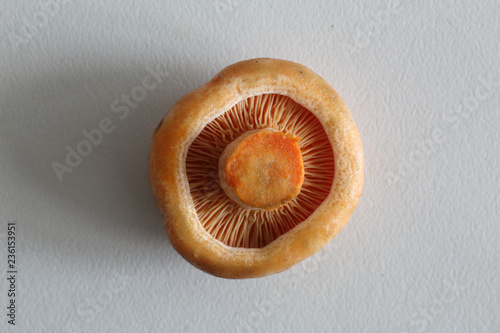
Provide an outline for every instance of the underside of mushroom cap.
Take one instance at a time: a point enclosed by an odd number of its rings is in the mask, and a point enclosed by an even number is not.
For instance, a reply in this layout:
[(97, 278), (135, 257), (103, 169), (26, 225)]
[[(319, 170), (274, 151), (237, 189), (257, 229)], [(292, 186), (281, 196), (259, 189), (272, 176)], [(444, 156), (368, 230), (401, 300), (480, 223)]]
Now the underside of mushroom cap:
[[(309, 217), (324, 200), (330, 191), (333, 179), (335, 166), (333, 153), (330, 143), (322, 126), (312, 113), (286, 96), (275, 94), (264, 94), (250, 97), (240, 102), (206, 125), (202, 131), (190, 146), (186, 160), (186, 169), (191, 192), (198, 216), (202, 225), (211, 235), (225, 244), (234, 247), (257, 248), (265, 246), (290, 230)], [(276, 201), (260, 196), (261, 192), (274, 185), (262, 177), (262, 171), (266, 172), (275, 165), (262, 160), (271, 146), (268, 139), (265, 143), (254, 143), (271, 130), (282, 135), (277, 145), (282, 154), (285, 149), (292, 150), (295, 144), (299, 150), (300, 163), (293, 163), (297, 158), (294, 152), (284, 156), (287, 160), (280, 172), (292, 174), (291, 192), (297, 187), (297, 192), (288, 197), (276, 195), (276, 191), (268, 190)], [(248, 167), (244, 170), (247, 184), (236, 184), (243, 194), (237, 195), (231, 186), (226, 184), (226, 159), (233, 157), (237, 147), (245, 150), (242, 163), (260, 164), (261, 177), (252, 177)], [(251, 140), (256, 147), (247, 148)], [(287, 134), (296, 141), (292, 143), (292, 139), (285, 140)], [(233, 174), (231, 180), (242, 176)], [(251, 200), (260, 202), (251, 204)], [(222, 163), (223, 170), (219, 169)], [(239, 147), (244, 143), (244, 148)]]

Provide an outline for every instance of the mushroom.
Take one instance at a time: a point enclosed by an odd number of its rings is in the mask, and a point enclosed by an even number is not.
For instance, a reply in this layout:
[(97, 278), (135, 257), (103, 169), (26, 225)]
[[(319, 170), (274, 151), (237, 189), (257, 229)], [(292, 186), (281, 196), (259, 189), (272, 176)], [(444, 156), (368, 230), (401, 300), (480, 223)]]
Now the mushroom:
[(154, 133), (149, 156), (149, 178), (157, 204), (164, 217), (164, 224), (172, 246), (189, 262), (207, 273), (226, 278), (244, 278), (259, 277), (283, 271), (318, 251), (332, 239), (348, 221), (358, 202), (363, 187), (363, 155), (360, 137), (349, 111), (340, 97), (323, 79), (304, 66), (288, 61), (273, 59), (252, 59), (228, 66), (207, 83), (181, 98), (169, 111), (160, 123)]

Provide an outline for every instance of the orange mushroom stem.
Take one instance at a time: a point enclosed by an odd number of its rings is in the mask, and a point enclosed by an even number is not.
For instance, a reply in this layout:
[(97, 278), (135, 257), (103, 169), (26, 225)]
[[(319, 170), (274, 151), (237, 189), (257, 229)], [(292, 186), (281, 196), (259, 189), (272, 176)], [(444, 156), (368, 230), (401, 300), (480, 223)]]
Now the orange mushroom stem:
[(265, 129), (248, 132), (237, 139), (227, 146), (219, 160), (219, 175), (221, 182), (221, 186), (230, 198), (244, 207), (256, 209), (273, 210), (287, 203), (298, 195), (304, 181), (304, 167), (301, 152), (297, 143), (300, 138), (267, 128)]

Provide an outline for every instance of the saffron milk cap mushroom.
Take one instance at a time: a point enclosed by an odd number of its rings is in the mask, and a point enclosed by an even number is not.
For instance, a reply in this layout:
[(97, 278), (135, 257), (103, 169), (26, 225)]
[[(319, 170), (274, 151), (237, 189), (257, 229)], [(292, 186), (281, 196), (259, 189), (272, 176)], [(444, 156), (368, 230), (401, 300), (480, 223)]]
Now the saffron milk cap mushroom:
[(156, 202), (162, 214), (166, 231), (172, 246), (189, 262), (199, 269), (216, 276), (227, 278), (253, 278), (281, 272), (319, 251), (344, 227), (355, 209), (362, 192), (364, 165), (361, 140), (349, 110), (335, 90), (322, 78), (302, 65), (284, 60), (261, 58), (238, 62), (225, 68), (210, 81), (183, 97), (173, 105), (154, 132), (149, 155), (149, 179)]

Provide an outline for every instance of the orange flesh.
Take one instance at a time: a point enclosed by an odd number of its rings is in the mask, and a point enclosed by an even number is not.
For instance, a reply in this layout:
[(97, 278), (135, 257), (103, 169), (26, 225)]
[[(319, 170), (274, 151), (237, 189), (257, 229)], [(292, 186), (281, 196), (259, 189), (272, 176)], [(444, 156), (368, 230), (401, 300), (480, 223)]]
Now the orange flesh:
[(225, 166), (225, 180), (232, 189), (240, 201), (252, 207), (272, 210), (282, 205), (297, 196), (304, 180), (304, 168), (300, 149), (297, 143), (299, 138), (266, 129), (253, 134), (246, 138), (236, 146)]

